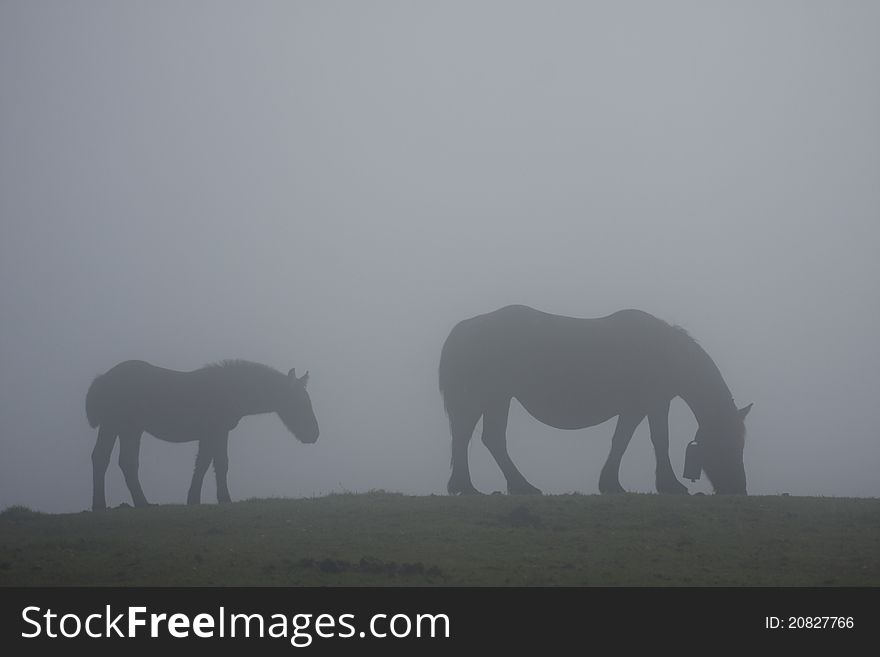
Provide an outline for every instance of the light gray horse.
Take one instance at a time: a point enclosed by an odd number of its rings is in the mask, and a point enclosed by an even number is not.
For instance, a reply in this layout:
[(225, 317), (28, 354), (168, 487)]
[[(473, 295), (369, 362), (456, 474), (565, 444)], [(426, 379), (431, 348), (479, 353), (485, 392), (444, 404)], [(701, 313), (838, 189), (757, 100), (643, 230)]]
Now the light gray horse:
[(507, 453), (506, 434), (509, 406), (514, 397), (537, 420), (559, 429), (576, 429), (594, 426), (618, 416), (610, 453), (600, 475), (599, 488), (602, 493), (624, 492), (619, 481), (620, 460), (637, 426), (647, 415), (656, 456), (656, 488), (661, 493), (688, 493), (673, 472), (669, 457), (668, 416), (670, 401), (679, 395), (692, 409), (699, 426), (695, 439), (699, 447), (703, 469), (717, 493), (746, 494), (746, 480), (743, 463), (744, 419), (752, 405), (738, 410), (716, 365), (706, 352), (684, 331), (640, 310), (624, 310), (602, 318), (582, 319), (549, 314), (524, 306), (510, 306), (465, 320), (454, 326), (443, 347), (439, 369), (439, 383), (452, 433), (452, 474), (447, 487), (450, 494), (477, 493), (469, 473), (468, 446), (478, 419), (483, 418), (482, 439), (505, 476), (509, 493), (541, 493), (525, 479)]
[(116, 438), (120, 440), (119, 462), (135, 506), (148, 505), (138, 478), (140, 440), (143, 431), (168, 442), (199, 441), (194, 472), (187, 500), (189, 504), (199, 504), (203, 479), (212, 460), (215, 468), (218, 502), (230, 502), (227, 484), (228, 458), (228, 435), (244, 416), (272, 412), (276, 412), (287, 428), (303, 443), (315, 443), (319, 434), (319, 428), (306, 387), (308, 372), (298, 379), (293, 368), (286, 375), (266, 365), (238, 360), (226, 361), (189, 372), (181, 372), (157, 367), (143, 361), (132, 360), (120, 363), (94, 380), (86, 396), (86, 413), (90, 426), (99, 428), (96, 445), (92, 453), (93, 471), (93, 510), (105, 508), (105, 474)]

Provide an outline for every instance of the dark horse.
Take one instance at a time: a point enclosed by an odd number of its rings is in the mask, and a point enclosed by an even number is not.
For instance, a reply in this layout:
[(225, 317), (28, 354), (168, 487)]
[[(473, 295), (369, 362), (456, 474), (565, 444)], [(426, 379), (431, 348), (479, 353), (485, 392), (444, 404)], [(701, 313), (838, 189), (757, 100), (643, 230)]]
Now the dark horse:
[(175, 443), (193, 441), (199, 442), (194, 472), (187, 499), (189, 504), (199, 504), (203, 479), (212, 460), (215, 468), (218, 503), (231, 501), (227, 485), (228, 457), (228, 435), (244, 416), (275, 412), (290, 431), (303, 443), (315, 443), (320, 431), (306, 387), (309, 372), (297, 379), (293, 368), (287, 375), (265, 365), (240, 360), (226, 361), (189, 372), (181, 372), (157, 367), (143, 361), (130, 360), (120, 363), (94, 380), (86, 396), (86, 413), (90, 426), (99, 428), (96, 445), (92, 453), (93, 471), (93, 509), (105, 509), (105, 474), (116, 438), (120, 440), (119, 462), (135, 506), (148, 505), (138, 478), (140, 438), (145, 431), (160, 439)]
[(483, 419), (482, 439), (505, 476), (509, 493), (540, 493), (518, 470), (507, 451), (506, 432), (510, 401), (515, 397), (534, 418), (557, 429), (576, 429), (594, 426), (618, 416), (609, 456), (601, 472), (599, 488), (602, 493), (624, 492), (618, 480), (621, 458), (637, 426), (647, 415), (656, 456), (656, 487), (660, 493), (687, 493), (687, 488), (677, 480), (669, 460), (668, 413), (671, 400), (679, 395), (689, 405), (699, 423), (695, 439), (700, 450), (703, 469), (717, 493), (746, 494), (746, 480), (743, 463), (744, 419), (752, 405), (738, 410), (721, 374), (709, 355), (683, 330), (638, 310), (624, 310), (602, 318), (582, 319), (549, 314), (524, 306), (511, 306), (465, 320), (454, 326), (443, 347), (439, 369), (439, 382), (452, 434), (452, 474), (447, 487), (450, 494), (477, 493), (470, 478), (467, 449), (478, 420)]

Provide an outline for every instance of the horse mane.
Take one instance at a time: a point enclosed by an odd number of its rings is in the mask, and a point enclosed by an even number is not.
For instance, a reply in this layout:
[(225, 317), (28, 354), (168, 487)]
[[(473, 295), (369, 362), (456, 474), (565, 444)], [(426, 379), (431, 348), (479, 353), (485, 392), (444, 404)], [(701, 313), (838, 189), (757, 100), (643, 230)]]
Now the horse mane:
[(683, 327), (679, 325), (675, 324), (671, 324), (670, 327), (672, 330), (684, 340), (695, 345), (699, 345), (699, 342)]
[[(713, 368), (717, 370), (717, 367), (709, 355), (705, 351), (697, 339), (692, 336), (684, 327), (676, 324), (669, 324), (674, 336), (683, 344), (691, 348), (695, 348), (697, 353), (710, 362)], [(737, 428), (740, 436), (744, 441), (746, 437), (746, 430), (745, 423), (741, 422)], [(730, 402), (734, 409), (738, 409), (732, 395), (730, 395)]]
[(205, 365), (202, 369), (237, 369), (248, 370), (276, 374), (284, 376), (280, 371), (267, 365), (261, 363), (240, 359), (227, 359)]

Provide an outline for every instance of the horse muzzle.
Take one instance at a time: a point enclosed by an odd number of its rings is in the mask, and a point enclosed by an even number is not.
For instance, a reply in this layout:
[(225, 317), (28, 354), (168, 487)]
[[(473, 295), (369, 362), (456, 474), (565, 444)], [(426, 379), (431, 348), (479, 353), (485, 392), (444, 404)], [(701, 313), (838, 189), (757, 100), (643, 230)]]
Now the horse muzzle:
[(319, 434), (319, 430), (316, 428), (314, 431), (302, 436), (296, 436), (303, 444), (313, 444), (318, 441)]

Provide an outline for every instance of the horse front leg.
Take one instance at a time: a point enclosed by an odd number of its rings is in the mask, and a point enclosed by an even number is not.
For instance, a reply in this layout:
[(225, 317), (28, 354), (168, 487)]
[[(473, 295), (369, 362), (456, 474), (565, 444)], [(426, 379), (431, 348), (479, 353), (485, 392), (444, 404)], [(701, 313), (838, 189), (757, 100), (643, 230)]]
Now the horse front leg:
[(669, 400), (648, 415), (651, 438), (655, 451), (656, 463), (656, 488), (659, 493), (682, 494), (689, 494), (686, 486), (679, 482), (672, 468), (669, 456), (669, 435), (668, 424)]
[(643, 419), (645, 415), (633, 414), (620, 414), (612, 440), (611, 450), (600, 474), (599, 489), (601, 493), (626, 493), (619, 481), (619, 470), (622, 457), (636, 429)]
[(117, 436), (116, 432), (102, 425), (99, 429), (96, 444), (92, 452), (93, 474), (93, 493), (92, 510), (101, 510), (106, 508), (105, 485), (106, 472)]
[(229, 492), (227, 483), (228, 461), (228, 432), (218, 439), (213, 460), (216, 482), (217, 499), (218, 503), (228, 503), (232, 501)]
[(506, 479), (508, 494), (541, 494), (540, 490), (528, 482), (512, 461), (508, 453), (506, 437), (510, 400), (509, 398), (492, 404), (484, 410), (482, 440), (500, 467)]
[(196, 505), (200, 504), (201, 490), (204, 476), (213, 458), (214, 443), (209, 439), (200, 439), (199, 444), (192, 481), (188, 493), (187, 504), (192, 505)]
[(120, 441), (119, 464), (130, 492), (135, 507), (146, 507), (148, 504), (139, 481), (139, 451), (141, 434), (137, 433), (120, 435)]

